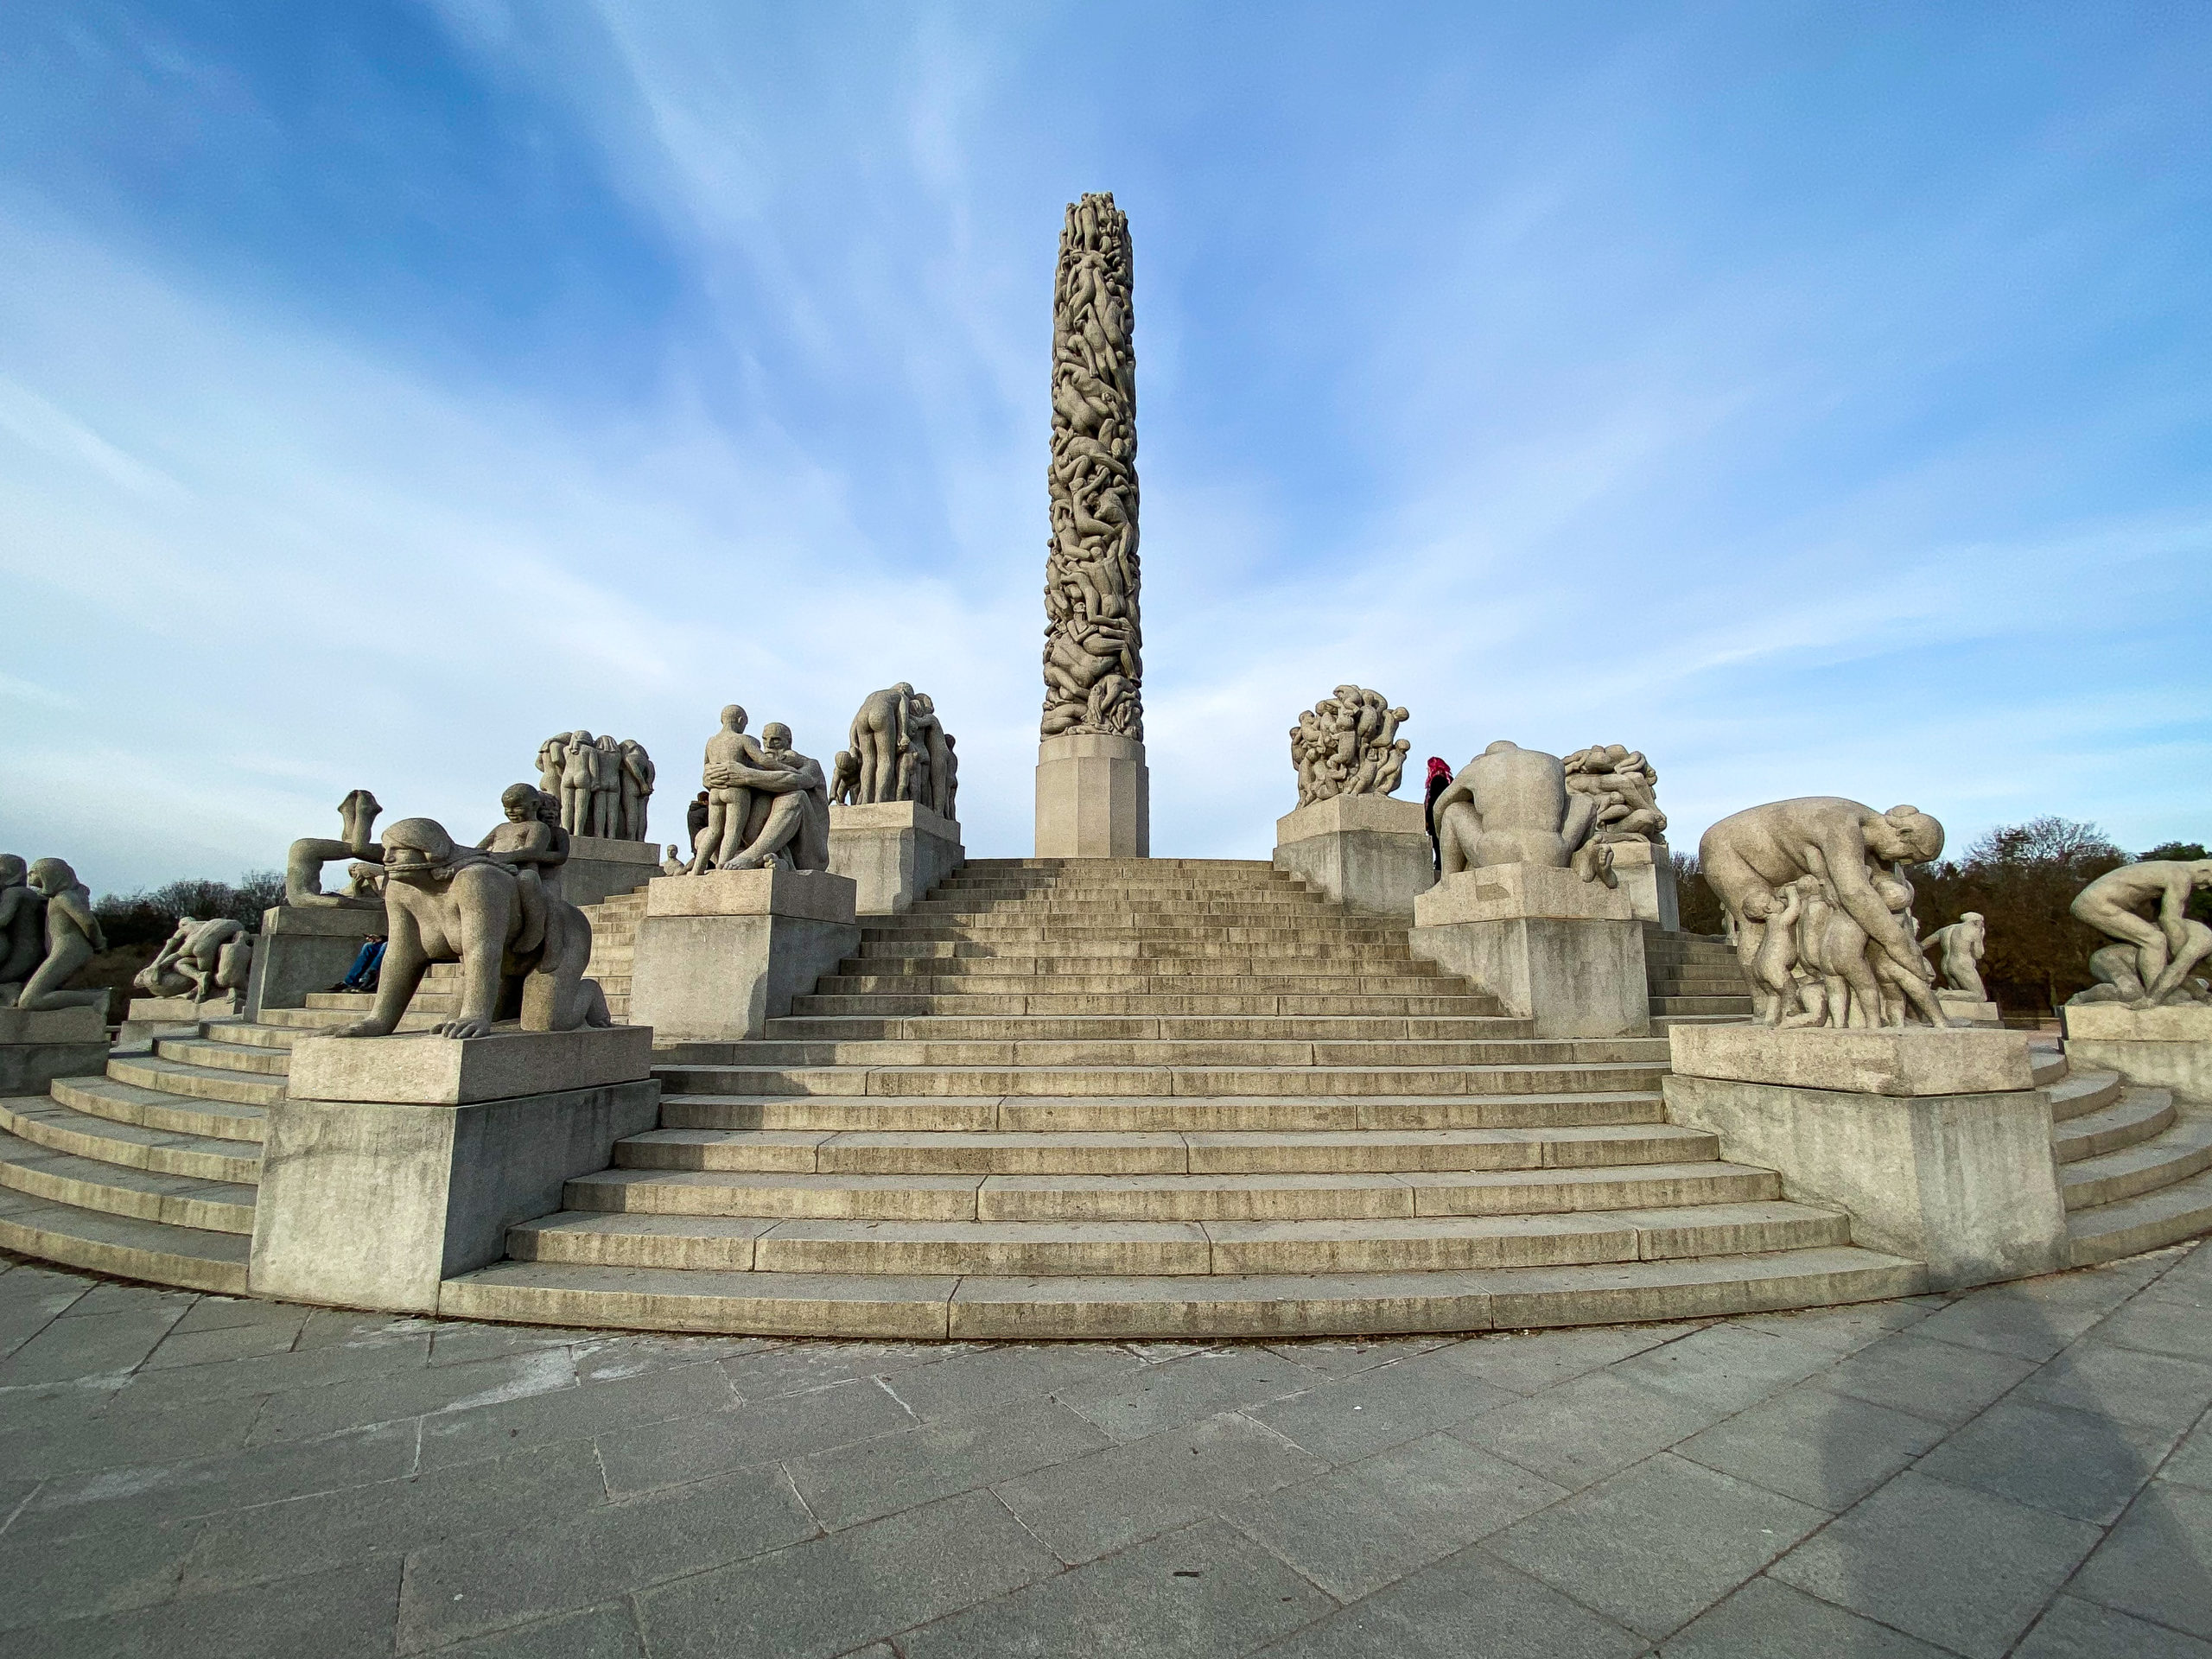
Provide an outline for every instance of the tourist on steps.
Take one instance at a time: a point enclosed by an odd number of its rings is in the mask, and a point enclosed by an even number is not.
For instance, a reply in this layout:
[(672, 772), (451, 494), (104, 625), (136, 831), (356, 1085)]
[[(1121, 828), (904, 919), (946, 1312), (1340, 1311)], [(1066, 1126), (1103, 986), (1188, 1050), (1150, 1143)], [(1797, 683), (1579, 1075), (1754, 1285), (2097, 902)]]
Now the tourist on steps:
[(378, 987), (381, 962), (385, 950), (386, 940), (385, 936), (372, 936), (361, 947), (346, 976), (333, 990), (342, 992), (373, 992)]
[(1440, 849), (1434, 815), (1435, 802), (1452, 780), (1453, 774), (1450, 765), (1441, 758), (1432, 756), (1427, 762), (1427, 775), (1424, 806), (1425, 826), (1431, 842), (1433, 867), (1440, 878), (1441, 872)]

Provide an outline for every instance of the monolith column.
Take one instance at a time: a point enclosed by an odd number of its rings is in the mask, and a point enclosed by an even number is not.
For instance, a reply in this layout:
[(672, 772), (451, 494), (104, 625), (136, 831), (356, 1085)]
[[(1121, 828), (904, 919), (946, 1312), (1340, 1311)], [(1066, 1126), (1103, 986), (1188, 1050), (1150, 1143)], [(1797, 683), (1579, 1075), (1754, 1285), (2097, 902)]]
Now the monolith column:
[(1142, 728), (1140, 584), (1131, 250), (1126, 216), (1107, 194), (1087, 194), (1067, 208), (1056, 276), (1052, 372), (1052, 433), (1048, 478), (1051, 524), (1046, 588), (1045, 696), (1037, 774), (1036, 853), (1044, 858), (1148, 856), (1148, 783)]

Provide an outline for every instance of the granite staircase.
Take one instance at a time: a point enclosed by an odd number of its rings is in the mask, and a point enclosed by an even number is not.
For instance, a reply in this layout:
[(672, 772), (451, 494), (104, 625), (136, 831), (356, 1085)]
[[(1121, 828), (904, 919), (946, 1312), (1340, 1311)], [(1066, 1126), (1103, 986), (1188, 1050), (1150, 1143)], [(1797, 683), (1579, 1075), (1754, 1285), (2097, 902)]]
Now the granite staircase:
[(600, 982), (613, 1021), (627, 1024), (635, 942), (645, 905), (645, 885), (641, 885), (599, 902), (579, 906), (592, 926), (593, 951), (585, 972)]
[(1750, 988), (1735, 953), (1725, 940), (1701, 935), (1665, 931), (1654, 924), (1644, 925), (1646, 972), (1655, 1031), (1662, 1032), (1676, 1025), (1747, 1020), (1754, 1013)]
[[(906, 914), (868, 926), (857, 951), (756, 1041), (680, 1047), (655, 1071), (664, 1090), (661, 1128), (620, 1144), (613, 1167), (568, 1183), (565, 1211), (512, 1230), (509, 1261), (448, 1282), (442, 1307), (461, 1316), (575, 1325), (911, 1338), (1268, 1336), (1660, 1319), (1897, 1295), (1922, 1284), (1918, 1265), (1851, 1246), (1847, 1217), (1783, 1199), (1775, 1174), (1721, 1161), (1713, 1136), (1666, 1123), (1659, 1086), (1668, 1048), (1662, 1038), (1550, 1041), (1409, 950), (1404, 925), (1347, 914), (1263, 863), (1166, 860), (975, 861)], [(1707, 995), (1685, 954), (1681, 996)]]
[(2110, 1261), (2212, 1230), (2212, 1104), (2177, 1100), (2169, 1089), (2130, 1084), (2118, 1073), (2100, 1068), (2074, 1071), (2062, 1062), (2044, 1088), (2053, 1112), (2053, 1147), (2075, 1266)]

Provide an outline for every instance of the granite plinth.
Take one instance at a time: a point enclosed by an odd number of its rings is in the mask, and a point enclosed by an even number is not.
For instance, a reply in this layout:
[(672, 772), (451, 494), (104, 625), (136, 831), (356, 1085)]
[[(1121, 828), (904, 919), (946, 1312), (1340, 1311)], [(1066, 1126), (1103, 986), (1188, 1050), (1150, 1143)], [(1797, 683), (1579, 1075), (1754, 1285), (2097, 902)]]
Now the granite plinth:
[(1535, 1035), (1546, 1038), (1643, 1035), (1649, 1030), (1649, 996), (1646, 978), (1643, 931), (1626, 894), (1562, 868), (1518, 864), (1481, 868), (1446, 877), (1415, 899), (1410, 949), (1498, 998), (1509, 1014), (1533, 1020)]
[(106, 1029), (100, 1008), (90, 1005), (49, 1009), (24, 1009), (14, 1007), (0, 1007), (0, 1046), (63, 1045), (106, 1041)]
[(857, 884), (842, 874), (772, 868), (656, 878), (648, 887), (632, 961), (630, 1017), (654, 1030), (658, 1042), (733, 1041), (763, 1033), (766, 1020), (787, 1014), (793, 1000), (858, 947)]
[(56, 1077), (97, 1074), (104, 1069), (110, 1047), (102, 1009), (90, 1005), (50, 1009), (0, 1008), (0, 1096), (43, 1095)]
[(1421, 803), (1374, 794), (1342, 795), (1301, 807), (1278, 820), (1273, 866), (1300, 877), (1308, 887), (1349, 909), (1363, 912), (1411, 916), (1416, 899), (1436, 881)]
[(453, 1106), (634, 1082), (651, 1075), (652, 1032), (641, 1025), (556, 1032), (498, 1028), (485, 1037), (457, 1039), (420, 1032), (369, 1038), (302, 1037), (290, 1049), (289, 1092), (295, 1099)]
[(2002, 1024), (2001, 1010), (1993, 1001), (1975, 997), (1970, 993), (1939, 989), (1937, 993), (1939, 1002), (1947, 1018), (1956, 1023), (1968, 1026), (1997, 1027)]
[(386, 915), (381, 901), (372, 906), (279, 906), (264, 912), (251, 973), (245, 1007), (249, 1018), (258, 1019), (264, 1008), (301, 1008), (307, 995), (326, 991), (345, 977), (365, 940), (386, 933)]
[(557, 870), (559, 893), (570, 903), (580, 906), (598, 903), (611, 896), (631, 891), (659, 873), (661, 854), (657, 847), (646, 842), (572, 835), (569, 858)]
[(1127, 737), (1105, 734), (1068, 734), (1040, 741), (1036, 776), (1035, 849), (1037, 857), (1149, 857), (1149, 781), (1143, 743)]
[(1677, 1026), (1669, 1033), (1673, 1071), (1679, 1075), (1898, 1097), (2027, 1090), (2033, 1086), (2027, 1033), (1999, 1030), (1916, 1027), (1867, 1029), (1779, 1028), (1752, 1025)]
[(2066, 1005), (2063, 1010), (2067, 1054), (2076, 1064), (2111, 1068), (2135, 1083), (2167, 1088), (2185, 1098), (2200, 1102), (2212, 1101), (2212, 1007), (2196, 1005), (2135, 1009), (2117, 1002)]
[(1654, 923), (1669, 931), (1680, 931), (1679, 897), (1669, 846), (1662, 838), (1655, 841), (1629, 840), (1612, 843), (1612, 868), (1621, 891), (1628, 896), (1633, 912), (1639, 920)]
[(855, 881), (856, 910), (862, 914), (891, 914), (910, 911), (914, 902), (966, 861), (958, 824), (914, 802), (898, 801), (847, 806), (832, 805), (829, 811), (830, 871)]

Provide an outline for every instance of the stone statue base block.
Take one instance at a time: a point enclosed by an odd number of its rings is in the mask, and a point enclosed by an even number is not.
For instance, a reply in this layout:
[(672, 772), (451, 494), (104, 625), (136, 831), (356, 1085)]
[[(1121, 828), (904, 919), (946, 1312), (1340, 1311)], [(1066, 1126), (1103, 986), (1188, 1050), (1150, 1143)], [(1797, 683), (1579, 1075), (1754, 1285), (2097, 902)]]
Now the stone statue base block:
[(44, 1010), (0, 1007), (0, 1096), (43, 1095), (56, 1078), (99, 1074), (105, 1068), (110, 1047), (101, 1007), (82, 1006)]
[(227, 1021), (238, 1018), (230, 993), (219, 990), (216, 995), (196, 1005), (191, 997), (140, 997), (130, 1000), (118, 1039), (119, 1045), (130, 1047), (146, 1042), (157, 1032), (198, 1027), (205, 1023)]
[(1411, 916), (1417, 897), (1436, 884), (1421, 803), (1372, 794), (1342, 795), (1299, 808), (1277, 821), (1277, 842), (1273, 854), (1274, 868), (1298, 876), (1310, 887), (1349, 909), (1363, 912)]
[(1669, 1033), (1672, 1069), (1678, 1075), (1897, 1097), (1926, 1096), (2026, 1090), (2034, 1087), (2027, 1033), (1999, 1030), (1954, 1028), (1779, 1029), (1761, 1025), (1675, 1026)]
[(2063, 1008), (2067, 1055), (2075, 1065), (2111, 1068), (2136, 1084), (2166, 1088), (2192, 1101), (2212, 1102), (2212, 1006), (2169, 1007), (2137, 1010), (2119, 1003), (2068, 1004)]
[[(504, 1257), (508, 1227), (561, 1210), (565, 1181), (608, 1166), (615, 1142), (658, 1123), (659, 1085), (644, 1081), (454, 1106), (288, 1099), (268, 1109), (248, 1284), (256, 1295), (336, 1306), (427, 1313), (436, 1312), (441, 1281)], [(413, 1039), (350, 1039), (353, 1047)]]
[(1643, 930), (1624, 893), (1580, 879), (1573, 871), (1532, 865), (1484, 867), (1447, 877), (1415, 899), (1411, 950), (1499, 999), (1508, 1014), (1533, 1020), (1535, 1035), (1547, 1038), (1642, 1036), (1649, 1031), (1649, 995), (1646, 981)]
[(1640, 920), (1654, 923), (1668, 931), (1680, 931), (1679, 899), (1669, 846), (1662, 838), (1655, 842), (1637, 840), (1613, 843), (1612, 867), (1621, 891), (1628, 895), (1634, 915)]
[(2002, 1023), (2001, 1011), (1993, 1001), (1974, 997), (1968, 993), (1939, 989), (1937, 993), (1939, 1002), (1947, 1018), (1964, 1025), (1983, 1027), (2000, 1027)]
[(1143, 743), (1128, 737), (1101, 734), (1069, 734), (1040, 741), (1036, 776), (1035, 848), (1038, 857), (1149, 857), (1149, 781)]
[(573, 905), (595, 904), (613, 895), (631, 891), (659, 873), (661, 855), (657, 847), (645, 842), (600, 837), (571, 836), (569, 857), (558, 869), (560, 894)]
[[(2070, 1264), (2064, 1210), (2051, 1157), (2049, 1103), (2037, 1090), (1901, 1094), (1828, 1090), (1677, 1074), (1663, 1082), (1670, 1121), (1717, 1134), (1723, 1159), (1777, 1170), (1790, 1199), (1843, 1210), (1852, 1217), (1852, 1243), (1925, 1262), (1932, 1288), (1955, 1288), (2056, 1271)], [(1676, 1027), (1676, 1039), (1689, 1031), (1743, 1031), (1744, 1027)]]
[(386, 915), (380, 901), (371, 907), (280, 906), (264, 912), (251, 973), (246, 1004), (248, 1017), (257, 1019), (264, 1008), (302, 1008), (306, 995), (326, 991), (346, 976), (363, 943), (386, 931)]
[(652, 1032), (641, 1025), (544, 1033), (501, 1027), (482, 1038), (454, 1039), (423, 1032), (369, 1038), (303, 1037), (291, 1047), (288, 1092), (298, 1099), (453, 1106), (640, 1081), (651, 1076)]
[(857, 884), (835, 873), (766, 869), (658, 878), (650, 883), (635, 946), (631, 988), (630, 1018), (652, 1028), (658, 1043), (729, 1042), (761, 1035), (767, 1020), (788, 1014), (794, 996), (811, 991), (816, 981), (858, 948)]
[(861, 914), (889, 914), (910, 911), (915, 901), (965, 863), (959, 824), (917, 803), (899, 801), (848, 806), (832, 805), (830, 810), (830, 857), (831, 871), (855, 882), (857, 912)]

